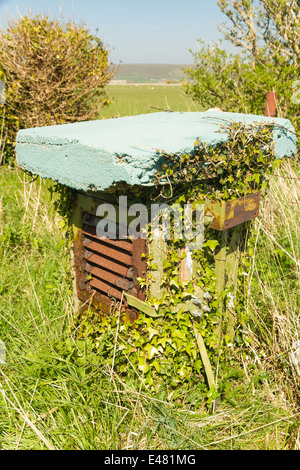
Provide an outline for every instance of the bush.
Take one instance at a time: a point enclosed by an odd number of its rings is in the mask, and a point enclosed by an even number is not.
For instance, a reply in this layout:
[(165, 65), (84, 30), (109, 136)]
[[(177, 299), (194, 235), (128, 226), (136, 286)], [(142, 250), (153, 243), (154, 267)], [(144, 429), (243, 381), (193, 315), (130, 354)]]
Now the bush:
[[(231, 54), (226, 52), (222, 47), (222, 42), (211, 45), (199, 40), (197, 53), (193, 51), (194, 65), (184, 70), (189, 80), (186, 84), (186, 91), (194, 100), (199, 102), (205, 109), (218, 107), (224, 111), (257, 114), (263, 114), (265, 106), (267, 91), (273, 90), (276, 82), (267, 66), (263, 70), (257, 63), (254, 67), (243, 53), (237, 54)], [(277, 82), (276, 90), (280, 92), (280, 98), (282, 98), (281, 89), (279, 91)]]
[(90, 34), (88, 29), (81, 25), (77, 25), (73, 22), (63, 23), (58, 20), (52, 20), (47, 16), (38, 15), (31, 18), (26, 16), (21, 18), (8, 20), (5, 30), (0, 30), (0, 78), (6, 83), (6, 106), (0, 105), (0, 113), (1, 125), (4, 111), (6, 115), (6, 126), (1, 131), (4, 135), (8, 135), (6, 129), (11, 136), (5, 141), (8, 146), (13, 141), (17, 127), (10, 121), (17, 119), (21, 128), (67, 123), (77, 121), (90, 120), (98, 117), (102, 107), (108, 103), (105, 91), (105, 86), (111, 79), (113, 72), (108, 61), (108, 53), (98, 36)]

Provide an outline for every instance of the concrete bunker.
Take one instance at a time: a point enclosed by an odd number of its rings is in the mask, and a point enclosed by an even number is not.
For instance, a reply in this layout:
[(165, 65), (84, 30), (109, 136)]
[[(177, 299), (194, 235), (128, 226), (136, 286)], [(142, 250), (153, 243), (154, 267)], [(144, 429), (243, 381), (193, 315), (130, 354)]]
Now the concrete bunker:
[[(273, 122), (276, 153), (279, 158), (292, 156), (296, 150), (296, 138), (289, 120), (259, 116), (213, 112), (167, 113), (163, 112), (137, 116), (21, 130), (18, 134), (16, 150), (19, 168), (36, 175), (53, 180), (74, 190), (72, 217), (74, 244), (75, 278), (75, 296), (80, 307), (91, 306), (105, 313), (109, 313), (112, 305), (124, 298), (129, 320), (134, 321), (140, 311), (155, 316), (155, 309), (147, 305), (145, 288), (140, 286), (138, 279), (147, 276), (147, 258), (151, 252), (158, 267), (150, 288), (150, 294), (158, 298), (161, 292), (160, 281), (163, 272), (164, 244), (161, 239), (153, 240), (150, 245), (145, 238), (118, 237), (119, 232), (130, 223), (130, 216), (121, 223), (117, 220), (117, 232), (115, 237), (99, 238), (96, 233), (100, 218), (97, 214), (98, 205), (110, 204), (120, 211), (119, 200), (120, 195), (126, 196), (129, 207), (136, 203), (133, 192), (140, 193), (139, 200), (149, 207), (148, 192), (153, 186), (156, 172), (162, 163), (161, 150), (169, 154), (188, 154), (194, 151), (196, 139), (206, 142), (206, 146), (215, 146), (227, 138), (226, 132), (220, 132), (220, 121), (251, 124), (257, 122)], [(221, 202), (211, 201), (208, 193), (204, 206), (204, 217), (210, 217), (211, 228), (223, 233), (219, 257), (216, 262), (216, 280), (220, 293), (226, 281), (234, 286), (237, 281), (237, 265), (239, 257), (237, 237), (245, 222), (257, 217), (259, 211), (260, 193), (256, 192), (241, 198)], [(187, 258), (180, 263), (180, 280), (188, 279), (197, 267)], [(197, 310), (205, 307), (205, 302), (188, 303), (177, 307)], [(234, 273), (226, 277), (226, 269), (235, 265)], [(229, 325), (233, 328), (234, 318), (229, 319)], [(203, 293), (198, 295), (203, 299)]]

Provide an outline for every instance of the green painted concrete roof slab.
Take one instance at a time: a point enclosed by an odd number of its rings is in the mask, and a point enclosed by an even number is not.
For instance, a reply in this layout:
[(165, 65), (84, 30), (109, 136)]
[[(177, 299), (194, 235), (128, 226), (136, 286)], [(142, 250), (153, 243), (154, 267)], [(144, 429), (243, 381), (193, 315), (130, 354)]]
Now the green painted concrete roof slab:
[(220, 112), (159, 112), (142, 115), (44, 127), (20, 130), (17, 137), (16, 151), (18, 164), (21, 168), (44, 178), (48, 178), (78, 190), (105, 190), (122, 181), (132, 185), (152, 185), (155, 173), (161, 160), (158, 150), (163, 150), (168, 153), (191, 153), (194, 149), (194, 143), (198, 138), (211, 147), (227, 139), (227, 134), (220, 129), (220, 124), (232, 122), (243, 122), (247, 124), (266, 122), (273, 122), (277, 125), (274, 130), (275, 149), (278, 157), (289, 157), (296, 152), (296, 137), (290, 120), (260, 116)]

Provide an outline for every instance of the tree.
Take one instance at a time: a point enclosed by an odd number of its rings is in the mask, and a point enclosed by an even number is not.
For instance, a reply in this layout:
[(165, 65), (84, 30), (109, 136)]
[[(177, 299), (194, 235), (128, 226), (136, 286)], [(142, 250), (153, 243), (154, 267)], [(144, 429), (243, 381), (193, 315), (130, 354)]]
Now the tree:
[[(222, 29), (226, 39), (230, 40), (235, 46), (240, 47), (247, 51), (252, 57), (256, 61), (263, 63), (271, 57), (274, 61), (278, 57), (285, 60), (286, 64), (299, 68), (300, 56), (300, 18), (299, 14), (300, 4), (300, 0), (219, 0), (218, 3), (223, 13), (227, 16), (231, 23), (231, 27), (225, 24)], [(266, 54), (265, 58), (262, 56)]]
[(219, 0), (218, 3), (223, 13), (227, 16), (228, 22), (219, 27), (225, 38), (235, 46), (237, 52), (230, 54), (225, 52), (222, 41), (210, 47), (201, 41), (199, 52), (193, 53), (194, 59), (194, 66), (185, 71), (190, 81), (186, 86), (187, 93), (206, 107), (213, 107), (217, 106), (226, 111), (233, 111), (258, 114), (263, 114), (266, 93), (273, 90), (278, 92), (278, 115), (291, 119), (296, 127), (300, 126), (299, 104), (297, 88), (300, 83), (296, 83), (300, 69), (300, 0)]
[[(20, 18), (8, 20), (5, 30), (0, 30), (0, 79), (5, 82), (6, 90), (6, 98), (5, 105), (0, 105), (0, 122), (2, 123), (4, 112), (6, 122), (10, 122), (13, 115), (21, 128), (41, 126), (87, 120), (99, 117), (102, 107), (108, 103), (105, 88), (111, 78), (113, 73), (108, 60), (108, 53), (99, 37), (90, 33), (83, 25), (77, 25), (70, 21), (66, 23), (62, 22), (57, 19), (52, 20), (47, 16), (38, 15), (33, 17), (24, 16)], [(6, 126), (10, 134), (11, 130)]]

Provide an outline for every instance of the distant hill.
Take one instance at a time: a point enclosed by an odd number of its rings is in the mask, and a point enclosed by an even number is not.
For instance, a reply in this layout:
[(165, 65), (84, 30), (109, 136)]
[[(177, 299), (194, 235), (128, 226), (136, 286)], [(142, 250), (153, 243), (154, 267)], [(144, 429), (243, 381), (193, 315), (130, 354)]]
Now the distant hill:
[(139, 83), (168, 82), (178, 82), (182, 81), (185, 77), (182, 68), (190, 67), (189, 65), (179, 64), (119, 64), (116, 72), (114, 76), (114, 80), (126, 80), (126, 82), (135, 83)]

